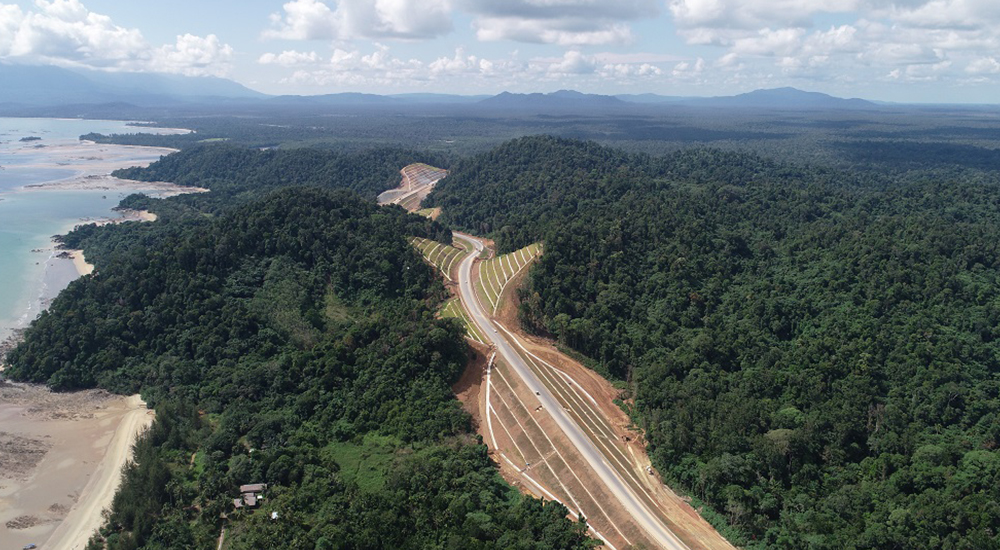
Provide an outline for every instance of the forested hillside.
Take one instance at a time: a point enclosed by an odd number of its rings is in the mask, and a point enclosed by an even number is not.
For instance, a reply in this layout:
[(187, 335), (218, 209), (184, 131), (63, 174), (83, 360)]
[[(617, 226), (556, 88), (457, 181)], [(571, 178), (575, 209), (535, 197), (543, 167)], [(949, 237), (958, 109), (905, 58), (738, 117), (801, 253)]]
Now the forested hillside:
[(400, 181), (400, 168), (415, 162), (423, 162), (436, 166), (447, 166), (449, 161), (436, 155), (396, 149), (379, 149), (350, 153), (341, 153), (318, 149), (261, 150), (220, 143), (211, 143), (192, 147), (167, 156), (145, 168), (129, 168), (114, 172), (115, 177), (144, 181), (165, 181), (187, 186), (207, 187), (213, 191), (209, 197), (182, 197), (176, 200), (183, 204), (197, 204), (200, 209), (205, 209), (210, 202), (216, 210), (230, 206), (235, 201), (258, 198), (269, 191), (285, 186), (305, 185), (327, 188), (348, 188), (371, 200), (383, 191), (396, 187)]
[[(100, 540), (92, 541), (93, 550), (215, 548), (225, 514), (227, 549), (288, 548), (423, 548), (540, 549), (589, 547), (585, 525), (568, 521), (566, 507), (525, 497), (502, 481), (450, 390), (469, 353), (457, 322), (434, 319), (434, 310), (444, 290), (406, 238), (442, 233), (440, 225), (394, 207), (380, 208), (350, 192), (299, 188), (278, 190), (211, 216), (176, 214), (152, 224), (127, 224), (79, 229), (66, 239), (94, 251), (95, 273), (72, 283), (26, 332), (24, 342), (10, 354), (9, 376), (65, 389), (98, 386), (121, 392), (140, 391), (158, 413), (152, 430), (140, 440)], [(234, 511), (232, 500), (242, 483), (268, 483), (260, 511)]]
[(646, 431), (654, 463), (673, 482), (711, 505), (744, 533), (747, 546), (774, 548), (1000, 548), (996, 526), (1000, 524), (1000, 339), (1000, 190), (995, 186), (917, 177), (891, 182), (867, 181), (836, 172), (782, 165), (745, 154), (698, 149), (657, 158), (624, 154), (588, 143), (540, 137), (512, 141), (487, 154), (458, 163), (428, 199), (445, 210), (439, 221), (495, 238), (502, 252), (542, 239), (546, 249), (522, 293), (522, 319), (529, 329), (555, 337), (630, 384), (634, 418)]

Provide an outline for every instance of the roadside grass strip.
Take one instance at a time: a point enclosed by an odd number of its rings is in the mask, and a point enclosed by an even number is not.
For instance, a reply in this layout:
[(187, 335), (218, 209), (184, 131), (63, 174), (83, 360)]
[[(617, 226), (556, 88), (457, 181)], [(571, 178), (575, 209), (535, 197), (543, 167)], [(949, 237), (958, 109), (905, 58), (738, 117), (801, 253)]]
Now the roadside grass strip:
[(497, 323), (498, 327), (506, 333), (514, 344), (517, 352), (541, 380), (553, 393), (562, 406), (569, 412), (592, 440), (614, 469), (618, 471), (650, 510), (656, 510), (659, 517), (664, 515), (658, 505), (648, 492), (625, 453), (618, 445), (618, 440), (613, 429), (597, 409), (596, 400), (566, 373), (527, 350), (517, 338), (501, 324)]
[(441, 318), (455, 318), (462, 322), (466, 330), (466, 337), (487, 346), (486, 339), (475, 325), (471, 321), (461, 304), (459, 297), (448, 301), (442, 309), (441, 314)]
[(432, 240), (415, 237), (410, 241), (422, 254), (427, 262), (438, 268), (449, 281), (454, 281), (452, 274), (452, 269), (457, 265), (456, 261), (465, 254), (462, 249), (440, 243)]
[(541, 253), (541, 243), (536, 243), (510, 253), (484, 261), (480, 267), (480, 280), (484, 293), (487, 297), (493, 314), (497, 311), (508, 282), (512, 279)]

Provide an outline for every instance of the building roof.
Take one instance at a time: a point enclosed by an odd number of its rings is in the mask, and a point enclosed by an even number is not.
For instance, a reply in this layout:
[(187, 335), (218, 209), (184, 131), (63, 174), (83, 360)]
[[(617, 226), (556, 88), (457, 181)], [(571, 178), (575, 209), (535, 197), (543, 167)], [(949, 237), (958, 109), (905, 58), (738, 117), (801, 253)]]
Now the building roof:
[(267, 484), (263, 483), (259, 483), (255, 484), (251, 484), (243, 485), (239, 488), (241, 493), (254, 493), (261, 492), (267, 489)]

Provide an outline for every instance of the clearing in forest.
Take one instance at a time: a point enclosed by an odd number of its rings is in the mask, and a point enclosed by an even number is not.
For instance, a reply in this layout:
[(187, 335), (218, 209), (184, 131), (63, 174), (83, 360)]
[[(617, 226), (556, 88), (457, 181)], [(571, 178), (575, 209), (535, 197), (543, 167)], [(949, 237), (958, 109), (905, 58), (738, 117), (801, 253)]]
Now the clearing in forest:
[(413, 212), (420, 209), (420, 204), (433, 188), (436, 182), (449, 174), (446, 170), (421, 163), (415, 163), (407, 166), (400, 170), (402, 178), (400, 184), (397, 188), (383, 192), (378, 198), (378, 204), (398, 204), (407, 210)]
[(495, 314), (508, 282), (523, 269), (536, 257), (541, 254), (542, 248), (541, 243), (536, 243), (510, 253), (480, 262), (479, 267), (479, 277), (476, 283), (476, 288), (483, 305), (487, 308), (490, 313)]
[(438, 268), (448, 281), (454, 281), (453, 270), (457, 268), (460, 260), (465, 254), (464, 250), (432, 240), (417, 237), (413, 237), (411, 242), (423, 255), (428, 262)]

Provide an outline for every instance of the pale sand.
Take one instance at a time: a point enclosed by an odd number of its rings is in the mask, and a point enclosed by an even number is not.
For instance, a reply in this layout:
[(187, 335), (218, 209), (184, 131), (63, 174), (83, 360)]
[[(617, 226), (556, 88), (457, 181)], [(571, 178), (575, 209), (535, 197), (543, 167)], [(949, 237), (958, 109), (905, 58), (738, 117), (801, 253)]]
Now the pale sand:
[(150, 182), (120, 179), (106, 174), (88, 174), (75, 176), (67, 179), (44, 183), (27, 185), (23, 189), (35, 191), (97, 190), (116, 191), (127, 189), (136, 190), (151, 193), (158, 197), (166, 197), (184, 194), (209, 192), (206, 188), (183, 186), (168, 182)]
[[(47, 145), (44, 149), (47, 161), (21, 165), (27, 168), (54, 168), (86, 171), (92, 173), (108, 173), (116, 169), (134, 166), (144, 166), (176, 151), (173, 148), (99, 144), (89, 141), (72, 142), (74, 143)], [(38, 154), (38, 150), (31, 148), (14, 149), (8, 153), (12, 157)]]
[(5, 436), (0, 454), (22, 467), (0, 470), (0, 541), (12, 548), (19, 548), (30, 543), (38, 544), (40, 548), (65, 550), (84, 547), (92, 532), (103, 523), (101, 511), (110, 505), (119, 482), (121, 468), (129, 458), (136, 435), (151, 424), (152, 414), (137, 396), (126, 398), (95, 391), (56, 394), (41, 386), (21, 384), (4, 384), (0, 389), (0, 431)]
[(94, 266), (86, 261), (83, 250), (76, 249), (74, 250), (64, 250), (71, 256), (74, 267), (79, 275), (82, 276), (90, 275), (94, 270)]
[[(46, 162), (19, 165), (19, 168), (62, 169), (74, 171), (74, 175), (61, 180), (25, 186), (25, 189), (38, 190), (107, 190), (111, 191), (127, 188), (154, 192), (158, 196), (170, 196), (179, 194), (208, 191), (207, 189), (181, 186), (167, 182), (140, 182), (114, 178), (109, 175), (114, 170), (136, 166), (144, 167), (178, 150), (173, 148), (99, 144), (89, 141), (82, 141), (66, 144), (49, 145), (45, 148)], [(38, 153), (29, 148), (11, 151), (9, 155), (13, 157)]]
[(138, 436), (151, 425), (153, 418), (152, 411), (147, 410), (145, 404), (137, 394), (126, 399), (128, 413), (121, 420), (109, 444), (105, 447), (106, 453), (82, 493), (78, 502), (49, 538), (45, 548), (57, 550), (76, 550), (85, 548), (88, 540), (104, 523), (103, 510), (110, 508), (116, 491), (121, 482), (122, 468), (131, 457), (132, 449)]

